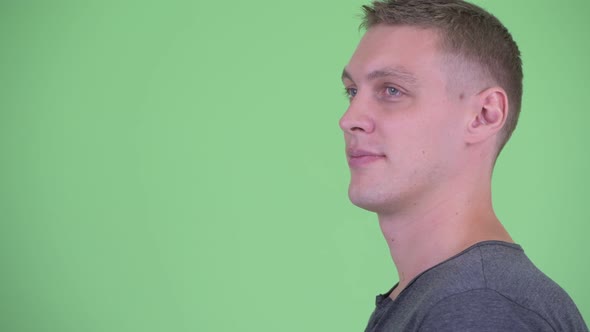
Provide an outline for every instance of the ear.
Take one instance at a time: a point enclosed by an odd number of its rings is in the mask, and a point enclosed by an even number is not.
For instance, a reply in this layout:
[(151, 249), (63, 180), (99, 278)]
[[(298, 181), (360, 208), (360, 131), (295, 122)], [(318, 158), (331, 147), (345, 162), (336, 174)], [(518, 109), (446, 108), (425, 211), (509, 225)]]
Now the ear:
[(495, 87), (484, 90), (475, 96), (474, 112), (470, 114), (469, 124), (467, 130), (467, 142), (472, 144), (480, 142), (496, 135), (503, 127), (508, 114), (508, 100), (506, 92), (502, 89), (498, 87)]

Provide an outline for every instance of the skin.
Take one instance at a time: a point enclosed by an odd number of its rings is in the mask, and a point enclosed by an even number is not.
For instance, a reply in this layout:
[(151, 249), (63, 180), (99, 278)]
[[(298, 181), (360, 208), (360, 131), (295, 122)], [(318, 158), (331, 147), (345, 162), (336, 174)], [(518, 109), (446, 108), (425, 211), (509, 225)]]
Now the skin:
[(379, 223), (398, 273), (399, 284), (389, 296), (394, 300), (411, 280), (425, 270), (460, 252), (473, 244), (486, 240), (513, 242), (493, 211), (491, 196), (491, 176), (498, 146), (497, 140), (509, 110), (506, 92), (473, 70), (473, 64), (451, 61), (447, 53), (441, 50), (437, 33), (433, 30), (406, 26), (375, 25), (367, 31), (344, 70), (343, 82), (351, 103), (339, 122), (344, 134), (351, 176), (349, 188), (349, 197), (353, 204), (377, 214)]

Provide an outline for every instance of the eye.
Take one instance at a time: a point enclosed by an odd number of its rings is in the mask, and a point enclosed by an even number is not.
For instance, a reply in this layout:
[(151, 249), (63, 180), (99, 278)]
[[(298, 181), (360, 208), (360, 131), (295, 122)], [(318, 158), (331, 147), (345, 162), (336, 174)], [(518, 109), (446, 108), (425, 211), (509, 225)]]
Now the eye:
[(345, 88), (345, 95), (349, 98), (353, 98), (357, 93), (357, 89), (355, 88)]
[(398, 89), (394, 87), (386, 87), (386, 91), (387, 95), (392, 96), (398, 96), (402, 95), (402, 92)]

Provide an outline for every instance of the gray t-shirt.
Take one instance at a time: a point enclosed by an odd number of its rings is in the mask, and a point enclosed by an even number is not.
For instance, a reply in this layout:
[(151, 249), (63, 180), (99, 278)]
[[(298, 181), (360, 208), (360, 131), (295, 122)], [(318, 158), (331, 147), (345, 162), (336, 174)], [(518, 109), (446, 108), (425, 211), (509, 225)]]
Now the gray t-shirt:
[(467, 331), (589, 331), (577, 308), (566, 292), (534, 266), (519, 245), (498, 241), (486, 241), (477, 244), (420, 274), (403, 290), (395, 300), (388, 297), (391, 291), (377, 296), (375, 309), (370, 318), (365, 332), (416, 331), (460, 332)]

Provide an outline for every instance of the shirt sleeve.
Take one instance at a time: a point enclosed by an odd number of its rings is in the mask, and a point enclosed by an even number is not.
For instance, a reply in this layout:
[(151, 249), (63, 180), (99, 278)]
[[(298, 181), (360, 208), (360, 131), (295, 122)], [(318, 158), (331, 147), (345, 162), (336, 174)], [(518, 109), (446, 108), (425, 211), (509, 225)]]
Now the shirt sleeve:
[(429, 332), (433, 331), (442, 332), (458, 332), (477, 331), (486, 332), (509, 331), (516, 332), (523, 331), (554, 331), (547, 321), (538, 314), (512, 301), (490, 289), (478, 289), (450, 296), (436, 303), (426, 315), (419, 328), (419, 332)]

